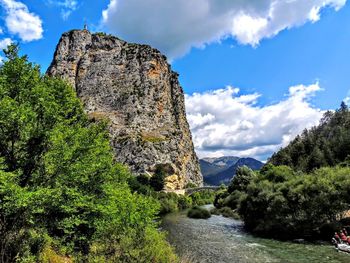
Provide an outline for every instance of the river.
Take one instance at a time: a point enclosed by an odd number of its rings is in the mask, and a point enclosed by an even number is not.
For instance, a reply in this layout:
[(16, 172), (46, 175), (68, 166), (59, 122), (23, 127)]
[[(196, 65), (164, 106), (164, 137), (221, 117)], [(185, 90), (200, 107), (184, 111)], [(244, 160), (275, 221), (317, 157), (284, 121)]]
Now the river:
[[(350, 263), (350, 254), (338, 252), (330, 245), (300, 244), (288, 242), (284, 242), (268, 239), (256, 238), (244, 231), (241, 221), (214, 215), (208, 219), (191, 219), (187, 217), (185, 212), (168, 214), (163, 219), (162, 228), (168, 232), (168, 240), (174, 246), (177, 253), (183, 257), (189, 258), (195, 263), (265, 263), (270, 262), (293, 263), (327, 262), (328, 263)], [(210, 209), (210, 206), (205, 207)]]

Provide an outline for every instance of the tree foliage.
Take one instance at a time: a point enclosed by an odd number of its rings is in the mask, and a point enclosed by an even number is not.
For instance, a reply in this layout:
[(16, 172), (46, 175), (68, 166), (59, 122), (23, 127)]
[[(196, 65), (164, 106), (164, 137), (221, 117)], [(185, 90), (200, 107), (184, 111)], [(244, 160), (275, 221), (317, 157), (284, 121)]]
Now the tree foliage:
[(308, 130), (304, 130), (302, 134), (298, 136), (286, 147), (277, 152), (270, 158), (269, 163), (276, 165), (286, 165), (291, 167), (296, 170), (308, 172), (321, 167), (338, 165), (345, 162), (348, 166), (347, 159), (350, 155), (350, 112), (348, 107), (343, 101), (340, 108), (334, 112), (328, 111), (325, 113), (319, 125)]
[(219, 210), (228, 207), (238, 212), (247, 229), (256, 234), (267, 237), (271, 237), (285, 240), (298, 238), (313, 239), (318, 238), (329, 239), (336, 229), (332, 225), (339, 225), (338, 221), (344, 211), (348, 210), (350, 205), (350, 168), (338, 166), (332, 168), (326, 167), (317, 169), (310, 173), (306, 173), (298, 171), (293, 171), (289, 166), (275, 166), (271, 164), (267, 164), (259, 172), (241, 171), (240, 176), (232, 181), (227, 191), (223, 191), (217, 194), (214, 204)]
[(89, 121), (72, 87), (62, 80), (42, 76), (38, 66), (28, 62), (27, 57), (18, 55), (18, 46), (12, 45), (5, 52), (7, 60), (0, 68), (0, 249), (0, 262), (12, 262), (16, 261), (37, 262), (45, 258), (46, 262), (52, 262), (47, 257), (60, 254), (64, 257), (74, 257), (79, 261), (106, 262), (172, 262), (176, 260), (174, 254), (162, 235), (156, 229), (155, 219), (160, 205), (154, 199), (131, 192), (126, 182), (130, 175), (126, 168), (114, 162), (105, 123), (96, 123)]
[[(350, 202), (350, 176), (349, 178), (350, 169), (341, 167), (329, 168), (323, 168), (316, 170), (310, 174), (302, 174), (297, 172), (293, 172), (290, 168), (285, 166), (277, 167), (270, 165), (249, 183), (247, 190), (239, 205), (239, 214), (243, 219), (247, 228), (256, 233), (281, 239), (320, 237), (325, 234), (321, 231), (323, 225), (336, 221), (338, 216), (348, 209)], [(325, 233), (330, 236), (333, 233)]]

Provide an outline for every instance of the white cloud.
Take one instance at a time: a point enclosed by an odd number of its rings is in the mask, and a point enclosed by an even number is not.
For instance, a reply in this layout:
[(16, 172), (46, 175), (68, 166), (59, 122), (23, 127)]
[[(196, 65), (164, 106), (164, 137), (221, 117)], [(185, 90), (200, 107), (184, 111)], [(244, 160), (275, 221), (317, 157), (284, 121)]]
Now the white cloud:
[(56, 6), (61, 7), (61, 16), (63, 20), (67, 20), (74, 10), (75, 11), (78, 7), (78, 1), (76, 0), (64, 0), (60, 1), (48, 0), (47, 1), (48, 4)]
[(348, 105), (349, 105), (350, 101), (350, 97), (345, 97), (343, 101)]
[(242, 44), (258, 45), (261, 39), (273, 37), (282, 30), (302, 25), (307, 22), (317, 22), (320, 18), (320, 13), (323, 8), (328, 7), (338, 10), (345, 5), (346, 0), (190, 0), (173, 0), (169, 1), (159, 0), (110, 0), (108, 7), (102, 12), (102, 23), (111, 31), (130, 41), (148, 43), (164, 52), (172, 58), (179, 57), (189, 51), (191, 47), (202, 47), (206, 44), (218, 41), (228, 37), (236, 38)]
[(6, 48), (12, 43), (12, 40), (10, 38), (7, 38), (0, 40), (0, 50), (2, 50)]
[(273, 152), (286, 145), (298, 134), (306, 128), (317, 124), (322, 116), (323, 112), (311, 105), (309, 99), (314, 96), (316, 92), (321, 90), (320, 85), (316, 83), (308, 86), (300, 85), (289, 88), (289, 92), (284, 100), (274, 104), (261, 107), (256, 104), (260, 95), (256, 94), (240, 95), (237, 88), (229, 87), (222, 89), (201, 93), (195, 93), (191, 95), (186, 95), (186, 102), (187, 116), (191, 129), (196, 150), (200, 157), (210, 157), (226, 155), (247, 156), (254, 157), (265, 161)]
[(25, 4), (12, 0), (0, 0), (1, 5), (6, 10), (5, 22), (7, 29), (10, 33), (14, 35), (18, 35), (22, 40), (27, 42), (40, 39), (42, 38), (43, 31), (42, 24), (40, 17), (33, 13), (31, 13)]
[(349, 89), (345, 98), (342, 100), (348, 105), (350, 105), (350, 91)]
[[(13, 41), (9, 38), (5, 38), (5, 39), (0, 40), (0, 51), (2, 51), (2, 50), (7, 48), (7, 46), (9, 46), (12, 42)], [(2, 65), (4, 60), (4, 57), (2, 56), (0, 56), (0, 65)]]

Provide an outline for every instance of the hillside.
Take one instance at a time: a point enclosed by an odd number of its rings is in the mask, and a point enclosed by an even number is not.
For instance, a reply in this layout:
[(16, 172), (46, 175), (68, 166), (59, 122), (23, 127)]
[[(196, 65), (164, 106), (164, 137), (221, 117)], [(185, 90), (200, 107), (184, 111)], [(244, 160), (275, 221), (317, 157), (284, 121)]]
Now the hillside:
[(204, 180), (204, 183), (210, 185), (219, 185), (223, 183), (227, 185), (235, 174), (237, 169), (242, 166), (247, 166), (253, 170), (259, 170), (264, 164), (256, 159), (250, 158), (228, 157), (221, 157), (219, 158), (204, 158), (200, 160), (200, 165)]
[(339, 109), (333, 112), (327, 111), (324, 115), (319, 125), (308, 130), (304, 130), (302, 134), (297, 136), (290, 144), (273, 155), (268, 162), (275, 165), (286, 165), (300, 171), (309, 172), (317, 168), (328, 166), (334, 166), (349, 161), (350, 149), (350, 113), (348, 107), (345, 103), (342, 103)]

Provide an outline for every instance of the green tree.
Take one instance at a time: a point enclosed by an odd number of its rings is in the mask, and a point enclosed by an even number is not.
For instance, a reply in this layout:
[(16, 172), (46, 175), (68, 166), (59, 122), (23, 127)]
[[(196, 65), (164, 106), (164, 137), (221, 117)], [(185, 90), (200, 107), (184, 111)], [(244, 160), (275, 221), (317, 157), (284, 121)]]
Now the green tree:
[(156, 230), (155, 219), (160, 206), (154, 199), (131, 193), (126, 180), (131, 176), (126, 168), (114, 162), (105, 123), (97, 123), (90, 121), (84, 113), (83, 108), (72, 87), (62, 80), (40, 75), (39, 67), (28, 62), (27, 57), (18, 55), (18, 46), (12, 45), (5, 52), (7, 60), (0, 68), (0, 210), (0, 235), (1, 262), (13, 262), (18, 259), (22, 261), (38, 262), (44, 252), (54, 250), (58, 253), (64, 253), (84, 261), (89, 260), (100, 262), (134, 262), (138, 257), (140, 262), (171, 262), (175, 259), (174, 254), (162, 235)]
[(276, 153), (270, 158), (269, 163), (277, 166), (286, 165), (296, 170), (308, 172), (321, 167), (332, 166), (342, 163), (350, 153), (350, 112), (348, 107), (343, 101), (339, 108), (334, 112), (327, 111), (321, 120), (319, 125), (303, 131), (301, 135), (296, 137), (290, 144)]
[(255, 174), (254, 173), (250, 168), (246, 166), (242, 166), (237, 169), (236, 173), (228, 187), (228, 193), (231, 193), (236, 190), (245, 192), (248, 185)]
[(165, 181), (165, 179), (167, 175), (165, 171), (159, 165), (156, 170), (154, 174), (150, 179), (150, 186), (156, 191), (160, 191), (164, 189)]
[[(254, 178), (247, 188), (247, 193), (241, 200), (239, 207), (239, 213), (248, 229), (258, 234), (281, 239), (306, 238), (319, 238), (323, 236), (322, 227), (331, 222), (335, 222), (337, 218), (343, 211), (347, 210), (350, 203), (349, 193), (350, 181), (348, 177), (350, 169), (338, 167), (332, 168), (323, 168), (316, 170), (309, 174), (304, 174), (293, 172), (288, 167), (274, 167), (270, 166), (268, 170)], [(327, 233), (327, 239), (333, 233)]]

